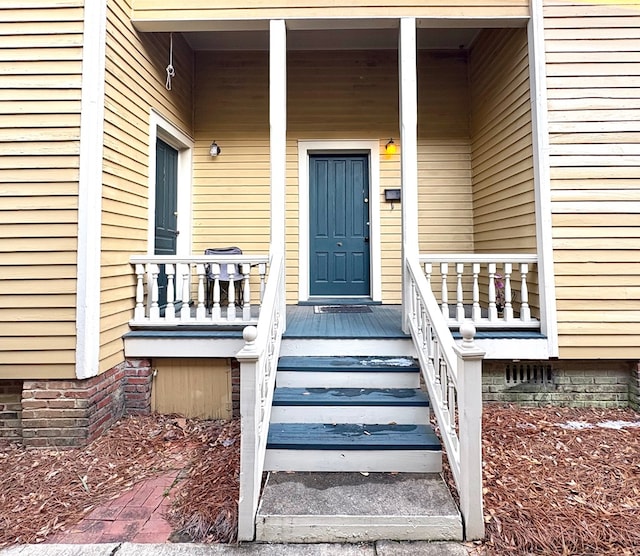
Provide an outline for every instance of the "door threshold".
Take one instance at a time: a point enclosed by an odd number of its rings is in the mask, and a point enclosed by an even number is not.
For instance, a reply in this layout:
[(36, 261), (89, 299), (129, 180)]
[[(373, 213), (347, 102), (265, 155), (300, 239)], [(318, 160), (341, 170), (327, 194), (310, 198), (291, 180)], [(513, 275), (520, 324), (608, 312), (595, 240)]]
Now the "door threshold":
[(298, 301), (299, 306), (335, 305), (381, 305), (382, 301), (375, 301), (367, 297), (348, 297), (350, 298), (342, 297), (313, 297), (303, 301)]

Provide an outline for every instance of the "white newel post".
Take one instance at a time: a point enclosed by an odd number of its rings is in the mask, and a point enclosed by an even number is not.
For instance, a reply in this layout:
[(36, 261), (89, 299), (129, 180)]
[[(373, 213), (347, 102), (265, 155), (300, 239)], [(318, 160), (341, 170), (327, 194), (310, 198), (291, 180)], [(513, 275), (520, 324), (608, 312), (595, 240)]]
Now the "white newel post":
[(458, 394), (460, 449), (460, 479), (459, 490), (461, 511), (463, 515), (466, 541), (484, 538), (484, 525), (482, 491), (482, 443), (481, 439), (482, 425), (482, 362), (485, 352), (474, 344), (475, 326), (467, 320), (459, 329), (463, 339), (460, 345), (456, 345), (455, 349), (458, 359)]
[(238, 541), (252, 541), (255, 534), (255, 516), (259, 500), (262, 470), (262, 466), (258, 460), (259, 434), (258, 425), (259, 407), (258, 382), (257, 378), (259, 355), (255, 349), (255, 342), (257, 335), (257, 329), (252, 326), (244, 328), (243, 337), (246, 343), (244, 347), (236, 356), (240, 363), (240, 408), (241, 424), (240, 475), (238, 517)]
[(411, 281), (407, 272), (405, 260), (417, 258), (419, 253), (418, 242), (418, 192), (417, 188), (418, 176), (417, 151), (417, 57), (416, 24), (415, 18), (400, 18), (399, 61), (400, 103), (400, 133), (401, 139), (402, 235), (403, 276), (402, 285), (402, 326), (404, 333), (409, 331), (409, 312), (411, 304)]

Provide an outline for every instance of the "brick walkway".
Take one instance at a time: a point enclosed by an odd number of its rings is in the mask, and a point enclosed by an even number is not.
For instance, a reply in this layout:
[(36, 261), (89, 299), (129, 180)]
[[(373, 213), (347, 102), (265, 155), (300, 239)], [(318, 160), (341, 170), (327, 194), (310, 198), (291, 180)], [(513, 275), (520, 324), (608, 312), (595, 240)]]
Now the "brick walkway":
[(57, 534), (46, 542), (60, 544), (85, 544), (123, 542), (144, 543), (162, 543), (167, 542), (172, 531), (171, 527), (164, 517), (176, 492), (175, 481), (181, 471), (176, 470), (162, 476), (138, 483), (132, 489), (116, 499), (96, 508), (80, 522), (66, 531)]

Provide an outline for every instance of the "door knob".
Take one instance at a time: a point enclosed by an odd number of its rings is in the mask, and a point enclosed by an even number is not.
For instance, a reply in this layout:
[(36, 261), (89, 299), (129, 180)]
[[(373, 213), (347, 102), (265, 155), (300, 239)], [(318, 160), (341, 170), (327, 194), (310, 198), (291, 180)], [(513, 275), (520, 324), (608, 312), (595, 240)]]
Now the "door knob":
[(343, 243), (342, 245), (342, 242), (337, 242), (337, 246), (340, 247), (342, 247)]

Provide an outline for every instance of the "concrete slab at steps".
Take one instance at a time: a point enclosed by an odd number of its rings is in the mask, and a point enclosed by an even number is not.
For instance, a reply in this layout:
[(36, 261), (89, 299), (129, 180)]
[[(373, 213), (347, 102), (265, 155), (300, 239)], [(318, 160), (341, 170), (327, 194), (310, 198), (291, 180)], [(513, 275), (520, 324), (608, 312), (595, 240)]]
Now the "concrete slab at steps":
[(257, 517), (256, 541), (263, 542), (307, 543), (312, 542), (361, 542), (381, 540), (443, 540), (456, 541), (462, 539), (462, 526), (460, 514), (445, 484), (439, 474), (343, 473), (300, 473), (270, 473), (265, 485)]

